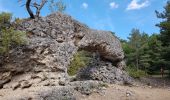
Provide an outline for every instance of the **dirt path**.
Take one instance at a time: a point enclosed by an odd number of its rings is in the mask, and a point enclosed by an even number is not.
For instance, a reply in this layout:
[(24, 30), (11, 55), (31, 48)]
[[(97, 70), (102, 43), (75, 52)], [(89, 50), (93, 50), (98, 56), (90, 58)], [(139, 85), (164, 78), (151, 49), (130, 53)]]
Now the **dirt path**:
[(99, 93), (94, 93), (88, 97), (81, 100), (170, 100), (170, 88), (165, 89), (157, 88), (141, 87), (133, 87), (125, 86), (115, 85), (111, 85), (110, 87), (103, 91), (103, 95), (97, 94)]

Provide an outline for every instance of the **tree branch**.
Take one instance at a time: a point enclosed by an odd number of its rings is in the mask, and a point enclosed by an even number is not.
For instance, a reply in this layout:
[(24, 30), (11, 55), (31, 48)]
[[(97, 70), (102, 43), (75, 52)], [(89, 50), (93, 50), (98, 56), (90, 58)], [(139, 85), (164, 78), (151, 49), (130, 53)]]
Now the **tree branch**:
[(42, 0), (41, 4), (39, 5), (35, 3), (34, 4), (34, 5), (37, 10), (36, 11), (36, 17), (39, 17), (40, 11), (45, 4), (46, 2), (47, 4), (47, 0)]

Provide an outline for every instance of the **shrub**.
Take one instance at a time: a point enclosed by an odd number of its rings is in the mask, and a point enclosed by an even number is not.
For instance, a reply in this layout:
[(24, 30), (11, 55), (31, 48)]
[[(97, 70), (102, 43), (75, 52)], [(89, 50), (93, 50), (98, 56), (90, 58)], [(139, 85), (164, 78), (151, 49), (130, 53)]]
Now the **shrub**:
[(26, 33), (24, 32), (19, 31), (14, 29), (11, 24), (12, 16), (12, 14), (3, 12), (4, 13), (0, 13), (0, 54), (3, 55), (8, 55), (11, 48), (12, 49), (14, 47), (22, 45), (26, 43)]
[(10, 26), (10, 23), (12, 18), (12, 14), (10, 13), (9, 13), (4, 12), (0, 13), (0, 30)]
[(73, 60), (71, 62), (68, 70), (68, 74), (71, 76), (75, 75), (78, 71), (79, 70), (84, 67), (88, 65), (89, 65), (90, 61), (92, 58), (91, 53), (86, 51), (78, 51), (74, 56)]
[(24, 32), (19, 31), (12, 29), (14, 28), (10, 28), (8, 29), (4, 29), (1, 31), (0, 40), (0, 54), (8, 54), (10, 49), (13, 47), (22, 45), (26, 43), (26, 33)]
[(129, 65), (125, 70), (127, 71), (130, 76), (134, 78), (138, 78), (143, 77), (147, 75), (145, 72), (145, 71), (138, 69), (138, 70), (133, 67), (129, 67)]
[(12, 27), (16, 28), (21, 25), (24, 20), (25, 19), (15, 18), (13, 22), (12, 23)]

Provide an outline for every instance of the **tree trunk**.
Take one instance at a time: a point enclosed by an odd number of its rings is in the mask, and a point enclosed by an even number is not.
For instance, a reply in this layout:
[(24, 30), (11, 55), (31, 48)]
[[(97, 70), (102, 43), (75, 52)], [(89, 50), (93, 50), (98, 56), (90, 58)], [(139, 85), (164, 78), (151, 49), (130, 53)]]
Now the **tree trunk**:
[(27, 0), (26, 4), (26, 8), (30, 16), (30, 18), (34, 19), (35, 17), (31, 9), (30, 10), (30, 6), (31, 0)]
[(136, 55), (136, 67), (138, 72), (139, 68), (139, 59), (138, 56), (139, 58), (138, 54), (138, 50), (137, 48)]

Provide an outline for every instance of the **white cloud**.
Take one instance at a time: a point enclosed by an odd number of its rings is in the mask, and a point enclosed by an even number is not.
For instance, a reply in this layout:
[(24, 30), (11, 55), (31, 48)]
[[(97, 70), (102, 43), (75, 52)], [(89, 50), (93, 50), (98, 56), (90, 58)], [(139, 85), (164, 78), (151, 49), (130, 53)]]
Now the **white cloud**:
[(127, 10), (134, 10), (143, 8), (149, 6), (149, 1), (147, 0), (143, 1), (145, 2), (139, 3), (140, 0), (132, 0), (126, 9)]
[(88, 4), (84, 2), (82, 5), (83, 8), (86, 9), (88, 8)]
[(114, 2), (111, 2), (110, 5), (111, 10), (112, 9), (117, 8), (120, 6)]

